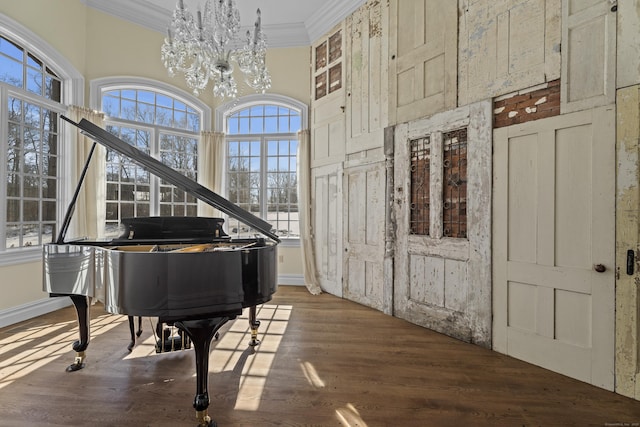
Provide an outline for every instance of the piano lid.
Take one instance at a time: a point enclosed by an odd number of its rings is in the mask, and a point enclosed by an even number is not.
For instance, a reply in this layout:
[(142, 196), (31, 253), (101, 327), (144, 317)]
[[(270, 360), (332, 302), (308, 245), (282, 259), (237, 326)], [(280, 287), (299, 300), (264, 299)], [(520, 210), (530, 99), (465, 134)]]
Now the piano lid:
[(104, 146), (130, 158), (153, 174), (196, 197), (209, 205), (255, 229), (276, 242), (280, 242), (280, 238), (271, 231), (272, 227), (269, 223), (232, 203), (223, 197), (183, 175), (96, 125), (83, 118), (78, 124), (67, 117), (60, 116), (66, 121), (81, 129), (85, 135)]

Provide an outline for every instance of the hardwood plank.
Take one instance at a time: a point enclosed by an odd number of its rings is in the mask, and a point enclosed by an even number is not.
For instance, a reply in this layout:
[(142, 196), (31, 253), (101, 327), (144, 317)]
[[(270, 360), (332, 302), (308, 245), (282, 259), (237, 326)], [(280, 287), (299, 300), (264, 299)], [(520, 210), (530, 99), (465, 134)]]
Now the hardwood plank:
[[(247, 318), (241, 318), (224, 326), (220, 340), (213, 345), (210, 362), (210, 413), (220, 426), (522, 426), (582, 426), (640, 422), (640, 402), (600, 389), (475, 345), (465, 343), (328, 294), (312, 296), (302, 287), (281, 286), (272, 302), (261, 307), (261, 344), (253, 355), (248, 349)], [(68, 308), (0, 330), (0, 426), (33, 425), (60, 426), (171, 426), (196, 424), (192, 403), (195, 387), (193, 350), (156, 355), (153, 350), (149, 320), (143, 322), (144, 333), (131, 354), (127, 353), (128, 327), (126, 316), (109, 315), (98, 305), (92, 307), (92, 339), (87, 353), (86, 368), (70, 374), (63, 370), (75, 357), (70, 345), (76, 337), (75, 312)]]

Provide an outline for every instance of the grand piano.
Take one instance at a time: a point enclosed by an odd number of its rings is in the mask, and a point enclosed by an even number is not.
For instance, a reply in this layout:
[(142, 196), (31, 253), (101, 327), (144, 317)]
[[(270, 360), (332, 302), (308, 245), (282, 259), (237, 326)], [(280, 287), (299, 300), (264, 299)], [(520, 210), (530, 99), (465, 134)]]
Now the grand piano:
[[(66, 371), (73, 372), (83, 368), (90, 339), (89, 326), (90, 298), (102, 301), (107, 312), (124, 315), (157, 317), (159, 323), (173, 325), (193, 343), (196, 360), (196, 393), (193, 404), (199, 426), (217, 426), (208, 414), (208, 366), (211, 341), (225, 323), (242, 314), (243, 309), (248, 308), (251, 334), (249, 345), (256, 346), (259, 322), (256, 318), (256, 306), (270, 301), (277, 288), (277, 246), (280, 240), (272, 231), (271, 225), (130, 145), (86, 119), (75, 122), (63, 116), (64, 120), (79, 128), (82, 133), (94, 141), (56, 241), (43, 246), (44, 279), (42, 288), (53, 297), (70, 297), (77, 311), (79, 339), (72, 344), (77, 356)], [(117, 238), (106, 241), (82, 239), (66, 241), (66, 235), (80, 189), (97, 143), (130, 158), (147, 170), (260, 233), (248, 238), (231, 238), (222, 230), (224, 219), (195, 217), (154, 217), (123, 219), (124, 232)]]

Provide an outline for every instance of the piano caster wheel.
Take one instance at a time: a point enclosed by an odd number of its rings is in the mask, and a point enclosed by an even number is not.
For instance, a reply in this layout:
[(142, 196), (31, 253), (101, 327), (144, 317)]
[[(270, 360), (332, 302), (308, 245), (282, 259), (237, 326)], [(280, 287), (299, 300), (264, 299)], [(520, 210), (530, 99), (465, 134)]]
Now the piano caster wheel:
[(131, 341), (129, 345), (128, 344), (127, 349), (130, 353), (131, 352), (135, 344), (135, 341)]
[(66, 372), (74, 372), (79, 370), (85, 367), (84, 361), (85, 357), (84, 353), (82, 353), (77, 356), (76, 357), (74, 363), (70, 365), (66, 368)]
[(211, 419), (206, 410), (202, 411), (196, 411), (196, 418), (198, 418), (199, 423), (196, 427), (217, 427), (217, 423)]

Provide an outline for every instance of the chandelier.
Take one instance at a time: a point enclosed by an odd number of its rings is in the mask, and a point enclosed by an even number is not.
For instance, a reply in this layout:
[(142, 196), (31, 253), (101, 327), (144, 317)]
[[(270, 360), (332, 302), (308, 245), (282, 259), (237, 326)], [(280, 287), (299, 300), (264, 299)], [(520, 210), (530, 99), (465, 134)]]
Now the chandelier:
[(261, 27), (260, 9), (258, 8), (254, 31), (247, 30), (244, 43), (238, 36), (240, 25), (240, 16), (234, 0), (206, 0), (203, 13), (199, 6), (195, 20), (192, 14), (185, 6), (183, 0), (178, 1), (168, 28), (168, 34), (161, 49), (161, 58), (171, 77), (175, 76), (176, 72), (184, 73), (187, 85), (197, 97), (206, 87), (209, 81), (212, 80), (214, 97), (235, 98), (238, 92), (237, 84), (234, 78), (232, 61), (236, 63), (244, 75), (246, 84), (258, 92), (263, 93), (271, 87), (271, 78), (265, 64), (266, 48), (266, 38)]

